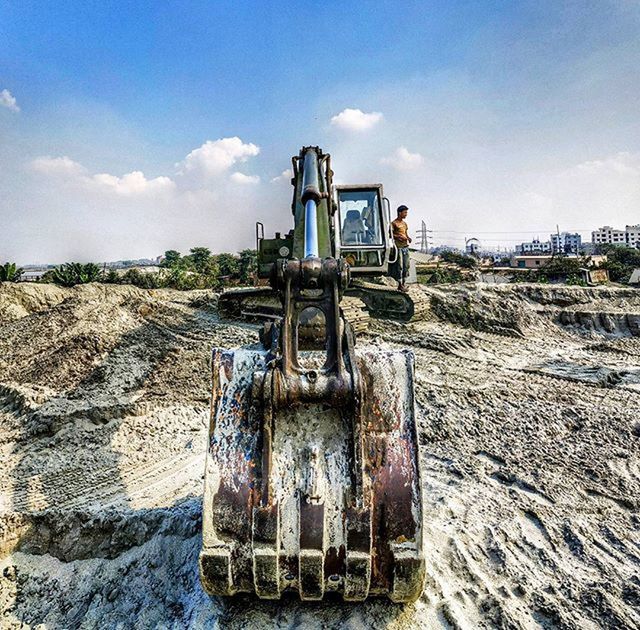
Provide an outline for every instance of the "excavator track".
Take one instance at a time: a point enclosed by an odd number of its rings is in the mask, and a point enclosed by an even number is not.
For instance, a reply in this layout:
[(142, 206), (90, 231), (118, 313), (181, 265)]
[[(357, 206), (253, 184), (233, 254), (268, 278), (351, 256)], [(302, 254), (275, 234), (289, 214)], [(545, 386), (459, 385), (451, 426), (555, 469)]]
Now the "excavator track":
[(384, 319), (392, 319), (405, 322), (413, 320), (420, 320), (425, 319), (430, 310), (430, 301), (419, 285), (409, 285), (406, 293), (387, 285), (355, 280), (346, 291), (347, 296), (359, 298), (366, 306), (372, 317)]
[(236, 288), (225, 291), (219, 296), (217, 306), (220, 317), (226, 319), (234, 319), (246, 321), (272, 321), (278, 319), (282, 316), (282, 306), (276, 292), (269, 287), (251, 287), (249, 288)]
[(371, 318), (365, 304), (359, 298), (353, 297), (344, 297), (340, 304), (343, 315), (350, 325), (354, 333), (357, 335), (367, 332)]
[[(357, 280), (347, 289), (341, 305), (344, 315), (351, 325), (356, 336), (367, 331), (371, 317), (403, 321), (420, 320), (425, 319), (430, 311), (430, 302), (428, 297), (418, 285), (409, 285), (407, 293), (400, 292), (395, 288), (384, 285)], [(222, 318), (261, 322), (279, 320), (282, 315), (282, 306), (279, 299), (273, 290), (267, 287), (231, 289), (222, 293), (218, 300), (218, 312)]]

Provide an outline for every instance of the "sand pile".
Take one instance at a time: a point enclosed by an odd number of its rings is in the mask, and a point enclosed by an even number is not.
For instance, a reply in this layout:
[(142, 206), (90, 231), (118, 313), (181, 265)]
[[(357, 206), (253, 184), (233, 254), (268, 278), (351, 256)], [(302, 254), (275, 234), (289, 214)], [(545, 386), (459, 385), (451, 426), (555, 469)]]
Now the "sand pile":
[(230, 600), (211, 599), (200, 590), (197, 571), (203, 462), (209, 394), (209, 354), (212, 346), (232, 347), (258, 341), (257, 327), (219, 321), (214, 298), (205, 292), (144, 291), (130, 287), (94, 285), (65, 289), (46, 286), (1, 284), (0, 291), (0, 627), (66, 627), (261, 627), (377, 627), (634, 628), (640, 626), (640, 358), (640, 341), (633, 324), (640, 300), (633, 291), (549, 287), (460, 285), (431, 290), (432, 318), (404, 325), (375, 320), (358, 344), (413, 347), (416, 357), (427, 541), (428, 579), (422, 599), (403, 608), (378, 599), (361, 604), (301, 604), (295, 597), (271, 604), (246, 596)]

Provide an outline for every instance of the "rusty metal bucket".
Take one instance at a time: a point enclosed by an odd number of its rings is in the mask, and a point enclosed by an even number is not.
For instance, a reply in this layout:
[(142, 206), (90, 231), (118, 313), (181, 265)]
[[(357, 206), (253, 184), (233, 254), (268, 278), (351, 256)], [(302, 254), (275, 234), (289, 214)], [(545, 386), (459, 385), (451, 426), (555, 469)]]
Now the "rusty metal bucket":
[[(340, 592), (345, 600), (358, 601), (374, 595), (385, 595), (395, 602), (413, 601), (422, 593), (425, 569), (422, 548), (422, 508), (414, 398), (413, 354), (409, 351), (355, 350), (356, 369), (349, 370), (349, 387), (358, 393), (352, 406), (336, 395), (331, 399), (300, 396), (307, 402), (289, 404), (280, 374), (271, 365), (268, 351), (253, 349), (213, 351), (213, 397), (203, 504), (203, 543), (199, 561), (202, 585), (212, 595), (232, 595), (239, 592), (255, 592), (260, 598), (277, 599), (286, 591), (297, 591), (303, 600), (320, 600), (328, 592)], [(294, 384), (303, 390), (314, 387), (323, 377), (322, 370), (302, 369)], [(284, 400), (279, 406), (271, 403), (278, 393)]]

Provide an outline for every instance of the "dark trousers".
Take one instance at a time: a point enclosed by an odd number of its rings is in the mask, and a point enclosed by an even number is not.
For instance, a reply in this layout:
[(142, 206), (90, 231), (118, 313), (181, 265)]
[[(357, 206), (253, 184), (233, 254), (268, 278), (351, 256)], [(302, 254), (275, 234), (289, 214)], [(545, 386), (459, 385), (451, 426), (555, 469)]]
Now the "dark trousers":
[(398, 257), (396, 261), (390, 265), (390, 275), (400, 283), (404, 285), (406, 279), (409, 274), (409, 250), (408, 246), (403, 248), (398, 248)]

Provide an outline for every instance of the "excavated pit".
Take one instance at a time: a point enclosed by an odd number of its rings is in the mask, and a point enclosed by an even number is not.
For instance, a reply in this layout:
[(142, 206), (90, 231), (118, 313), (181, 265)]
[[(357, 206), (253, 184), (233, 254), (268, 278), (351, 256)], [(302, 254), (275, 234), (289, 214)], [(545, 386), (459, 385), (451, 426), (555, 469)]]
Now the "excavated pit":
[(266, 603), (248, 595), (228, 600), (206, 597), (198, 583), (197, 560), (209, 390), (209, 359), (212, 346), (233, 347), (257, 342), (258, 327), (219, 321), (213, 296), (205, 292), (146, 291), (124, 286), (89, 285), (72, 288), (0, 284), (0, 603), (0, 627), (207, 627), (244, 628), (248, 627), (533, 628), (637, 628), (640, 624), (640, 416), (639, 412), (640, 341), (629, 322), (640, 309), (640, 291), (570, 287), (455, 285), (428, 289), (433, 313), (426, 321), (401, 324), (376, 320), (357, 342), (383, 348), (411, 347), (415, 351), (428, 578), (422, 598), (411, 606), (396, 606), (383, 599), (350, 605), (334, 600), (304, 605), (295, 598)]

